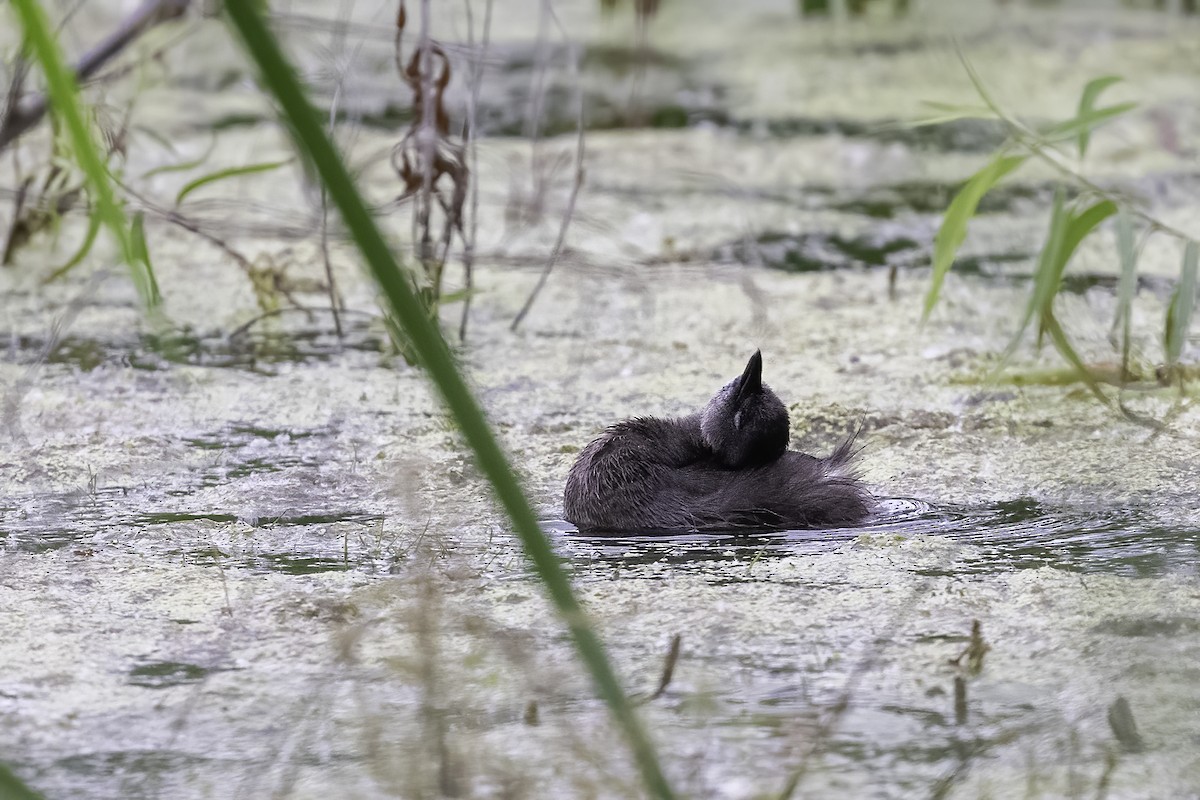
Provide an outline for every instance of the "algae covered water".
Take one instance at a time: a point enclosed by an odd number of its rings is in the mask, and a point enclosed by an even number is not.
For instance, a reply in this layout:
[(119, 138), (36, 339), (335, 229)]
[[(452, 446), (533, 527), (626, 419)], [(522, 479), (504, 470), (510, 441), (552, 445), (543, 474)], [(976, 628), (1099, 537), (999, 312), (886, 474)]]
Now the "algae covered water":
[[(1002, 101), (1033, 121), (1067, 116), (1088, 79), (1118, 72), (1138, 108), (1093, 137), (1087, 173), (1180, 228), (1197, 219), (1195, 71), (1200, 41), (1196, 19), (1122, 5), (917, 3), (898, 21), (876, 3), (865, 19), (800, 17), (791, 2), (664, 4), (639, 57), (634, 20), (582, 1), (550, 4), (578, 50), (538, 46), (533, 11), (497, 2), (480, 104), (478, 257), (467, 338), (456, 353), (527, 487), (681, 795), (703, 798), (809, 797), (1188, 797), (1200, 791), (1200, 582), (1200, 435), (1191, 393), (1143, 386), (1122, 399), (1138, 417), (1164, 421), (1160, 430), (1099, 404), (1083, 387), (1033, 379), (1061, 369), (1055, 353), (1023, 343), (1012, 359), (1023, 380), (987, 381), (1023, 310), (1054, 194), (1052, 171), (1034, 167), (987, 198), (930, 320), (921, 322), (932, 234), (953, 190), (1004, 138), (985, 120), (914, 130), (896, 123), (923, 114), (921, 100), (976, 103), (950, 35)], [(636, 771), (501, 514), (421, 372), (400, 358), (351, 247), (334, 226), (326, 244), (344, 308), (336, 324), (329, 311), (316, 194), (294, 164), (195, 191), (176, 209), (251, 263), (150, 212), (145, 227), (166, 306), (161, 319), (144, 315), (126, 275), (100, 251), (61, 280), (42, 284), (86, 233), (81, 215), (30, 241), (0, 273), (0, 384), (0, 761), (46, 797), (640, 797)], [(744, 535), (582, 537), (562, 521), (561, 485), (579, 449), (616, 419), (694, 411), (760, 346), (766, 380), (789, 407), (793, 447), (822, 455), (861, 425), (860, 468), (882, 511), (862, 528)], [(173, 69), (141, 86), (135, 119), (171, 142), (130, 147), (125, 172), (166, 209), (192, 174), (150, 171), (209, 153), (206, 170), (288, 158), (286, 139), (221, 25), (203, 23), (166, 56)], [(401, 249), (412, 227), (387, 158), (409, 102), (391, 63), (393, 8), (346, 2), (334, 27), (324, 3), (281, 4), (276, 20), (326, 111), (338, 97), (346, 151)], [(1056, 307), (1089, 364), (1120, 363), (1109, 337), (1119, 267), (1114, 234), (1105, 228), (1081, 246)], [(1154, 237), (1143, 248), (1132, 335), (1143, 353), (1161, 350), (1163, 315), (1178, 277), (1178, 252)], [(563, 211), (576, 206), (562, 256), (527, 318), (510, 330), (558, 238)], [(573, 201), (574, 90), (586, 100), (586, 178)], [(468, 53), (464, 7), (436, 3), (435, 34)], [(539, 63), (546, 66), (545, 126), (535, 138), (522, 126)], [(122, 9), (89, 3), (79, 21), (107, 31)], [(44, 131), (21, 142), (27, 170), (50, 140)], [(444, 329), (457, 329), (461, 304), (444, 307)], [(1181, 352), (1186, 365), (1200, 356), (1193, 333)], [(20, 184), (6, 157), (0, 187)], [(463, 288), (452, 262), (447, 290)]]

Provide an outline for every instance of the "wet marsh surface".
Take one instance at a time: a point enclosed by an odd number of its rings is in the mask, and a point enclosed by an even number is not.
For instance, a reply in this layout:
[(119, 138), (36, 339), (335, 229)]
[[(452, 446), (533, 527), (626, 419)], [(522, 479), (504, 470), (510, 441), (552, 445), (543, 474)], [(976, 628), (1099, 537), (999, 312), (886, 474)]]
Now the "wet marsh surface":
[[(551, 249), (570, 193), (574, 91), (565, 47), (538, 49), (535, 21), (498, 2), (481, 109), (479, 269), (467, 343), (457, 353), (527, 487), (683, 795), (720, 798), (775, 797), (795, 778), (798, 797), (1186, 797), (1200, 792), (1200, 503), (1200, 433), (1194, 395), (1144, 385), (1124, 398), (1136, 412), (1169, 421), (1159, 433), (1099, 406), (1083, 387), (985, 382), (1016, 323), (1046, 225), (1052, 174), (1031, 168), (985, 204), (931, 321), (919, 324), (931, 236), (952, 189), (998, 141), (987, 123), (901, 131), (893, 122), (922, 115), (921, 100), (973, 101), (948, 36), (953, 32), (998, 95), (1033, 118), (1065, 117), (1087, 79), (1119, 72), (1140, 109), (1095, 137), (1088, 172), (1184, 228), (1198, 219), (1196, 65), (1200, 60), (1200, 22), (1143, 10), (916, 3), (908, 20), (798, 21), (791, 3), (760, 1), (733, 15), (714, 3), (665, 5), (632, 109), (631, 20), (600, 20), (595, 2), (554, 3), (562, 23), (583, 48), (579, 75), (590, 110), (586, 175), (564, 257), (520, 330), (508, 330)], [(125, 273), (98, 256), (58, 283), (40, 284), (82, 237), (84, 220), (66, 217), (57, 243), (43, 235), (0, 272), (0, 385), (0, 759), (49, 797), (639, 797), (635, 771), (504, 519), (421, 373), (398, 358), (349, 243), (332, 236), (333, 266), (348, 309), (339, 339), (327, 309), (312, 193), (291, 167), (197, 194), (190, 211), (283, 282), (307, 310), (263, 314), (252, 280), (219, 250), (149, 216), (147, 234), (166, 301), (163, 320), (143, 315)], [(578, 536), (561, 518), (561, 482), (580, 447), (625, 415), (688, 413), (737, 372), (756, 346), (764, 350), (764, 378), (790, 407), (794, 448), (822, 454), (861, 424), (863, 478), (882, 501), (879, 517), (862, 529), (650, 538)], [(139, 106), (181, 156), (150, 143), (131, 150), (129, 175), (203, 152), (220, 129), (210, 167), (277, 159), (288, 150), (219, 24), (180, 43), (181, 68), (147, 87)], [(324, 4), (293, 2), (279, 22), (323, 103), (333, 96), (330, 58), (345, 71), (346, 148), (380, 205), (398, 192), (385, 155), (397, 138), (408, 96), (390, 71), (390, 10), (355, 3), (343, 50), (305, 15), (328, 15)], [(1111, 231), (1100, 233), (1073, 261), (1060, 314), (1090, 361), (1117, 362), (1109, 337), (1117, 263)], [(1135, 346), (1159, 354), (1162, 313), (1177, 275), (1179, 253), (1159, 237), (1147, 244), (1135, 310)], [(534, 161), (523, 114), (539, 63), (551, 88)], [(1060, 365), (1027, 343), (1013, 365), (1031, 374)], [(651, 700), (673, 635), (683, 642), (671, 683)], [(464, 39), (461, 9), (436, 22), (437, 36)], [(162, 174), (146, 183), (168, 199), (187, 178)], [(411, 230), (404, 210), (383, 218), (398, 244)], [(1137, 736), (1113, 718), (1119, 697), (1129, 702)], [(988, 649), (969, 667), (975, 620)], [(457, 329), (459, 304), (444, 309), (445, 330)], [(1182, 360), (1200, 360), (1194, 332)]]

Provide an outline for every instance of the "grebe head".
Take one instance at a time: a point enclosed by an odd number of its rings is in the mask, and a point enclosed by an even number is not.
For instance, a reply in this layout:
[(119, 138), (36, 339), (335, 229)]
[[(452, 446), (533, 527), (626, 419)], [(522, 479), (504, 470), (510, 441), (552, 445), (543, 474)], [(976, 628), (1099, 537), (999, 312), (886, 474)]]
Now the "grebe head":
[(768, 463), (780, 457), (787, 448), (789, 436), (789, 422), (786, 408), (770, 388), (762, 382), (762, 359), (760, 351), (756, 351), (749, 361), (742, 375), (724, 386), (708, 403), (701, 415), (701, 432), (705, 441), (723, 465), (730, 468), (750, 467)]

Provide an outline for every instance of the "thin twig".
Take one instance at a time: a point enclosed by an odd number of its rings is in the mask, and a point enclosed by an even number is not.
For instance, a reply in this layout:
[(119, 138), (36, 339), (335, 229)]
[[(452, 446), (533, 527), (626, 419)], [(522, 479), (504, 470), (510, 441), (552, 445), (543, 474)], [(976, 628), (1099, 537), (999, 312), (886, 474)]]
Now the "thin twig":
[(14, 197), (12, 219), (2, 252), (0, 256), (0, 265), (6, 266), (10, 265), (13, 253), (16, 248), (22, 227), (22, 213), (24, 209), (29, 189), (33, 181), (33, 175), (26, 177), (22, 180)]
[(675, 634), (672, 638), (663, 667), (659, 682), (654, 692), (647, 698), (646, 702), (654, 700), (663, 695), (672, 680), (674, 670), (679, 658), (681, 647), (681, 634)]
[[(434, 84), (432, 42), (430, 28), (430, 0), (421, 0), (421, 16), (419, 33), (420, 73), (422, 99), (420, 125), (418, 131), (418, 145), (423, 165), (421, 192), (418, 200), (420, 236), (420, 258), (427, 278), (431, 278), (430, 271), (432, 255), (432, 243), (430, 233), (433, 187), (435, 172), (434, 162), (438, 144), (438, 134), (435, 116), (438, 99), (434, 97)], [(431, 288), (435, 301), (440, 282), (434, 278)]]
[[(289, 313), (300, 312), (310, 316), (315, 312), (326, 310), (318, 307), (292, 306), (276, 308), (262, 313), (240, 325), (227, 335), (227, 339), (231, 341), (243, 336), (253, 327), (262, 321)], [(358, 315), (372, 319), (376, 319), (377, 315), (366, 311), (351, 309), (341, 309), (342, 316)]]
[(7, 127), (8, 121), (15, 113), (20, 100), (24, 92), (24, 83), (29, 71), (29, 66), (23, 47), (14, 59), (13, 68), (13, 74), (6, 97), (3, 111), (0, 115), (0, 130)]
[(151, 201), (143, 195), (122, 182), (114, 179), (115, 183), (129, 195), (140, 202), (144, 208), (158, 214), (166, 221), (184, 229), (204, 239), (220, 249), (235, 261), (241, 269), (249, 274), (253, 271), (253, 265), (250, 260), (236, 250), (223, 239), (203, 229), (200, 224), (184, 216), (177, 211), (163, 208)]
[(576, 85), (577, 121), (577, 142), (575, 158), (575, 173), (572, 188), (560, 227), (556, 242), (538, 280), (525, 303), (512, 322), (510, 329), (515, 332), (528, 313), (542, 290), (562, 251), (569, 226), (573, 216), (578, 195), (585, 178), (584, 159), (585, 155), (584, 108), (582, 84), (578, 72), (579, 53), (574, 51), (571, 58), (572, 70)]
[[(493, 7), (493, 0), (486, 0), (480, 50), (470, 63), (470, 99), (466, 110), (465, 134), (469, 174), (478, 176), (478, 161), (477, 112), (482, 82), (483, 68), (490, 42), (490, 31)], [(464, 271), (464, 286), (465, 292), (459, 330), (460, 341), (465, 341), (474, 284), (474, 260), (478, 231), (479, 187), (477, 179), (468, 187), (471, 193), (470, 224), (464, 228), (469, 232), (463, 238), (462, 260)], [(468, 28), (468, 42), (474, 53), (474, 28), (470, 0), (466, 0)]]

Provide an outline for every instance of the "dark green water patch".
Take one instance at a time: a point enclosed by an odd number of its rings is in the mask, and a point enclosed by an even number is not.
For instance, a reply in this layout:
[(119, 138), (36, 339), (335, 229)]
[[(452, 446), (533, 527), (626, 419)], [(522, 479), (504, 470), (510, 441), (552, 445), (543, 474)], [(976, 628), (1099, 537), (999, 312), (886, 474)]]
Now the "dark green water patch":
[[(1036, 254), (1015, 252), (1006, 254), (975, 255), (957, 259), (951, 269), (958, 274), (983, 278), (998, 284), (1022, 286), (1033, 284), (1034, 274), (1028, 271), (1007, 269), (1006, 265), (1013, 263), (1032, 264)], [(1115, 293), (1119, 277), (1112, 274), (1089, 272), (1067, 272), (1061, 278), (1060, 293), (1082, 295), (1094, 289), (1102, 289)], [(1135, 280), (1135, 292), (1150, 291), (1161, 297), (1169, 297), (1177, 282), (1169, 277), (1150, 275), (1136, 275)]]
[(210, 522), (224, 524), (234, 523), (238, 521), (238, 516), (234, 514), (207, 512), (192, 513), (186, 512), (155, 512), (137, 515), (134, 520), (144, 525), (156, 525), (201, 522)]
[[(98, 742), (86, 752), (60, 758), (38, 770), (33, 782), (45, 789), (50, 797), (85, 797), (89, 800), (127, 800), (134, 798), (183, 797), (196, 788), (189, 779), (201, 770), (211, 773), (217, 769), (212, 759), (162, 747), (147, 749), (104, 749), (104, 742)], [(243, 762), (228, 762), (225, 768), (244, 769)], [(136, 728), (142, 721), (132, 718), (128, 723)]]
[[(318, 556), (322, 559), (337, 557), (339, 564), (345, 561), (343, 551), (345, 530), (330, 530), (331, 526), (351, 526), (356, 529), (376, 528), (386, 517), (365, 508), (293, 510), (286, 513), (236, 512), (220, 509), (162, 509), (162, 496), (171, 494), (148, 488), (133, 490), (74, 492), (23, 498), (22, 502), (0, 512), (0, 548), (9, 551), (35, 554), (75, 547), (81, 558), (112, 542), (138, 542), (141, 547), (156, 547), (166, 554), (179, 553), (194, 563), (222, 563), (230, 555), (211, 545), (180, 550), (178, 538), (205, 540), (215, 530), (238, 524), (266, 532), (288, 530), (296, 532), (287, 536), (290, 556), (300, 559)], [(364, 557), (357, 546), (350, 553), (350, 562), (361, 563)], [(259, 533), (251, 535), (248, 542), (263, 538)], [(168, 537), (163, 539), (163, 529), (173, 529)], [(313, 568), (325, 566), (313, 561)]]
[[(711, 103), (712, 91), (697, 88), (683, 88), (669, 97), (644, 98), (631, 103), (627, 95), (605, 90), (584, 90), (584, 130), (599, 131), (650, 128), (674, 129), (704, 123), (725, 124), (729, 116)], [(530, 105), (529, 85), (524, 84), (513, 87), (510, 93), (511, 102), (502, 105), (482, 104), (477, 113), (481, 128), (491, 135), (499, 137), (526, 137), (531, 130), (524, 112)], [(560, 85), (547, 88), (542, 102), (545, 110), (537, 130), (544, 136), (558, 136), (574, 133), (578, 128), (575, 87)]]
[(132, 519), (135, 524), (148, 525), (161, 525), (205, 521), (223, 523), (242, 522), (254, 527), (327, 525), (346, 522), (365, 524), (380, 522), (386, 517), (382, 515), (356, 511), (330, 513), (247, 517), (243, 515), (203, 512), (199, 513), (185, 512), (156, 512), (137, 515)]
[(1200, 619), (1175, 616), (1146, 616), (1144, 617), (1124, 617), (1108, 619), (1093, 627), (1096, 632), (1124, 637), (1139, 638), (1172, 637), (1200, 632)]
[(958, 120), (929, 126), (913, 127), (902, 121), (888, 120), (867, 121), (853, 118), (795, 116), (768, 120), (748, 119), (733, 121), (732, 126), (742, 132), (767, 135), (777, 138), (789, 138), (837, 135), (841, 137), (867, 139), (888, 143), (899, 143), (913, 148), (952, 152), (991, 152), (1006, 140), (1006, 128), (1002, 122), (990, 120)]
[(209, 675), (220, 670), (188, 663), (167, 661), (148, 661), (132, 668), (127, 674), (127, 684), (157, 689), (197, 683), (203, 680)]
[(928, 261), (929, 246), (906, 234), (879, 230), (855, 236), (818, 232), (797, 235), (769, 232), (748, 241), (743, 240), (718, 248), (715, 254), (717, 260), (753, 264), (759, 264), (789, 272), (811, 272), (844, 269), (866, 266), (894, 266), (907, 265)]
[(183, 441), (193, 447), (206, 450), (223, 450), (245, 446), (256, 440), (265, 440), (272, 442), (285, 440), (289, 443), (324, 435), (329, 435), (332, 431), (323, 428), (306, 430), (269, 428), (248, 424), (235, 424), (223, 429), (190, 437), (185, 437)]
[(53, 343), (36, 336), (16, 336), (0, 356), (12, 362), (28, 364), (42, 361), (90, 371), (104, 364), (146, 370), (163, 370), (175, 365), (227, 368), (269, 374), (274, 365), (319, 363), (331, 361), (348, 352), (385, 353), (390, 346), (383, 333), (363, 323), (344, 326), (344, 336), (339, 339), (331, 328), (305, 328), (285, 332), (253, 331), (233, 336), (216, 332), (200, 333), (185, 329), (166, 334), (119, 335), (107, 340), (67, 336)]
[[(925, 181), (910, 181), (871, 187), (849, 196), (836, 187), (821, 187), (821, 191), (832, 198), (828, 206), (835, 210), (862, 215), (878, 219), (892, 219), (908, 214), (942, 214), (962, 185)], [(1023, 204), (1049, 206), (1055, 188), (1049, 184), (1004, 183), (992, 189), (981, 199), (977, 210), (977, 214), (1011, 213)]]
[[(544, 52), (537, 43), (493, 43), (475, 114), (474, 127), (483, 136), (530, 136), (530, 109), (537, 108), (537, 132), (550, 136), (574, 132), (579, 124), (577, 93), (582, 93), (585, 130), (604, 130), (651, 127), (679, 127), (711, 119), (727, 125), (730, 117), (721, 104), (728, 92), (716, 81), (703, 76), (696, 61), (650, 47), (619, 44), (593, 44), (581, 50), (576, 67), (570, 66), (573, 50), (552, 44)], [(415, 120), (410, 92), (397, 80), (377, 81), (340, 98), (338, 113), (358, 123), (395, 132), (409, 129)], [(450, 102), (447, 108), (452, 131), (463, 130), (464, 104)], [(336, 95), (327, 89), (320, 98), (327, 112)]]
[(269, 428), (248, 424), (235, 424), (215, 430), (182, 438), (184, 443), (196, 449), (222, 453), (221, 457), (199, 473), (199, 487), (206, 488), (221, 486), (227, 483), (260, 475), (318, 470), (336, 450), (331, 442), (336, 436), (336, 431), (330, 428), (296, 429)]
[(379, 514), (351, 511), (346, 512), (304, 514), (296, 515), (265, 516), (252, 519), (242, 518), (249, 524), (255, 527), (282, 526), (301, 526), (328, 525), (338, 523), (356, 523), (362, 525), (367, 525), (383, 521), (385, 517)]
[(353, 564), (345, 559), (316, 556), (299, 556), (287, 553), (261, 553), (242, 561), (242, 565), (248, 569), (275, 572), (296, 576), (351, 570)]

